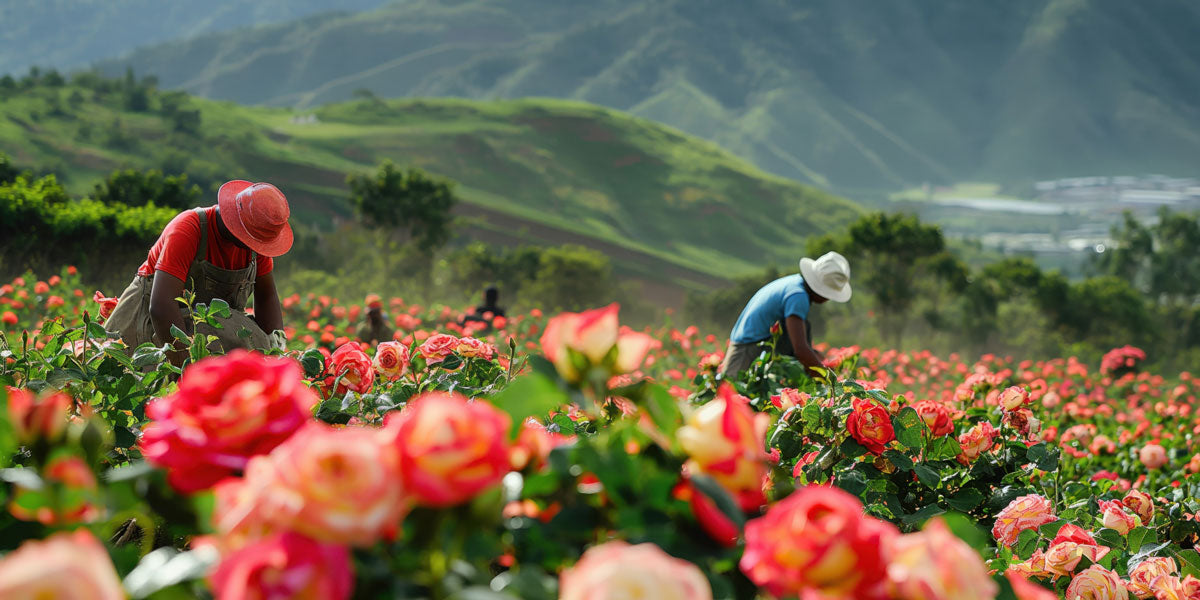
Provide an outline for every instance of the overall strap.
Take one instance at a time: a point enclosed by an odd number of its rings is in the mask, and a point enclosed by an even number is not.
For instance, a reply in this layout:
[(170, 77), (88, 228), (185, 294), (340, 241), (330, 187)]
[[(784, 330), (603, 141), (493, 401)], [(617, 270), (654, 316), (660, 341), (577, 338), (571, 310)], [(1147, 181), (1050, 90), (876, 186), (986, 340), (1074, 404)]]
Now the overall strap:
[(202, 207), (198, 207), (192, 210), (198, 215), (200, 226), (200, 238), (195, 258), (196, 261), (203, 260), (206, 256), (207, 241), (208, 235), (206, 211)]

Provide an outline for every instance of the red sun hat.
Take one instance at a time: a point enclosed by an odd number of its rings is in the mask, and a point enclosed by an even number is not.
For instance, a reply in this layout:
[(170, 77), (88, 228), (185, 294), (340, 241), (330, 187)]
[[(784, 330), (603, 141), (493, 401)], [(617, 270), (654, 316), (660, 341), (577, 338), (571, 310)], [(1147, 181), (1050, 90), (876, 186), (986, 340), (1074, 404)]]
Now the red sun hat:
[(222, 221), (234, 236), (252, 250), (263, 256), (274, 257), (288, 253), (293, 243), (293, 232), (288, 222), (290, 211), (288, 203), (282, 192), (269, 183), (253, 183), (241, 180), (233, 180), (222, 185), (218, 193), (218, 205)]

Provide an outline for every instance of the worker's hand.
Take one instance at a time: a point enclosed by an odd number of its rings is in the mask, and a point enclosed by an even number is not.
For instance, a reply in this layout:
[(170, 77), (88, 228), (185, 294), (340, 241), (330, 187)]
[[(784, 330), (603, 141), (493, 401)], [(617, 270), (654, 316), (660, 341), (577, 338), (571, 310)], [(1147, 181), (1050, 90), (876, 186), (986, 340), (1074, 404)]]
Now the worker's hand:
[(285, 332), (282, 330), (276, 329), (269, 336), (269, 347), (283, 351), (287, 351), (287, 338)]

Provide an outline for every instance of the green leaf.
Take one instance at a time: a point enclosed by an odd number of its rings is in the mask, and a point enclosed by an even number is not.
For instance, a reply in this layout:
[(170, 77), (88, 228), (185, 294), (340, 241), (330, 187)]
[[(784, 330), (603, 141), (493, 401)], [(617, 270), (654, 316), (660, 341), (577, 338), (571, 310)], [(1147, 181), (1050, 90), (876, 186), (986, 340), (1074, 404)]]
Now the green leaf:
[(1040, 537), (1038, 533), (1035, 529), (1026, 529), (1019, 534), (1015, 547), (1015, 552), (1022, 560), (1026, 560), (1032, 556), (1040, 541)]
[(165, 353), (162, 348), (146, 345), (136, 349), (132, 357), (132, 366), (136, 369), (141, 369), (147, 366), (159, 364), (163, 362), (166, 358)]
[(1138, 527), (1128, 532), (1126, 537), (1129, 553), (1137, 553), (1141, 548), (1147, 544), (1152, 544), (1157, 542), (1156, 531), (1145, 527)]
[(884, 452), (882, 456), (893, 464), (898, 470), (907, 472), (913, 470), (914, 464), (913, 460), (907, 455), (901, 452), (894, 450), (889, 450)]
[(669, 439), (673, 440), (676, 432), (682, 421), (682, 416), (677, 399), (669, 393), (667, 389), (660, 385), (649, 385), (644, 389), (644, 393), (640, 398), (657, 428)]
[(923, 464), (915, 464), (913, 469), (916, 474), (918, 479), (922, 484), (931, 489), (937, 489), (941, 479), (939, 474), (934, 470)]
[(123, 583), (133, 599), (145, 598), (155, 592), (179, 583), (203, 577), (219, 560), (219, 553), (211, 547), (206, 546), (196, 550), (181, 552), (171, 548), (160, 548), (144, 556), (136, 568), (126, 577)]
[(1094, 538), (1101, 544), (1113, 548), (1123, 548), (1127, 540), (1121, 534), (1114, 530), (1109, 528), (1102, 528), (1094, 534)]
[(841, 445), (841, 453), (848, 458), (856, 458), (867, 453), (868, 449), (860, 444), (851, 437), (848, 437)]
[(569, 398), (562, 389), (557, 386), (554, 381), (537, 372), (515, 379), (508, 387), (491, 399), (494, 405), (508, 413), (512, 420), (512, 434), (514, 438), (519, 433), (522, 423), (530, 416), (540, 417), (569, 403)]
[(903, 522), (910, 525), (922, 524), (936, 516), (946, 512), (941, 507), (936, 504), (930, 504), (925, 506), (913, 513), (902, 517)]
[(1200, 553), (1193, 549), (1179, 551), (1175, 556), (1179, 564), (1181, 576), (1187, 576), (1200, 577)]
[(927, 460), (951, 460), (956, 458), (962, 451), (958, 441), (952, 437), (948, 436), (943, 436), (934, 439), (931, 443), (929, 451), (927, 455)]
[(107, 338), (107, 333), (103, 327), (103, 326), (95, 322), (89, 322), (87, 325), (87, 330), (89, 337), (102, 340)]
[(173, 339), (179, 340), (190, 341), (190, 336), (176, 325), (172, 324), (170, 330)]
[(731, 495), (712, 478), (702, 474), (695, 474), (688, 477), (695, 489), (709, 498), (726, 517), (741, 531), (745, 524), (745, 516)]
[(964, 512), (968, 512), (978, 506), (984, 499), (984, 494), (975, 488), (965, 488), (954, 496), (946, 499), (947, 504), (953, 508)]
[(991, 536), (979, 527), (976, 519), (959, 513), (949, 512), (940, 516), (953, 533), (982, 555), (991, 548)]
[(317, 349), (313, 348), (304, 352), (300, 358), (300, 362), (306, 377), (311, 378), (318, 376), (324, 370), (325, 364), (325, 359), (323, 354)]
[(211, 303), (209, 315), (227, 319), (231, 317), (231, 308), (226, 300), (219, 298), (214, 298)]
[(920, 448), (923, 444), (925, 425), (917, 412), (912, 407), (904, 407), (892, 420), (897, 440), (906, 447), (912, 449)]

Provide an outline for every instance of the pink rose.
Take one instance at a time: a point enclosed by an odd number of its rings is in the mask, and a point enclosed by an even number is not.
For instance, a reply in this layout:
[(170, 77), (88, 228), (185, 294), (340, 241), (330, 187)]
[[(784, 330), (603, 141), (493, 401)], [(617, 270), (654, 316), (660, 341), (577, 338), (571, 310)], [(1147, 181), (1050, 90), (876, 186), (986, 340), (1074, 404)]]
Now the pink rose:
[(1138, 564), (1129, 574), (1129, 581), (1126, 587), (1139, 598), (1144, 599), (1153, 598), (1157, 588), (1152, 584), (1160, 577), (1173, 575), (1178, 572), (1178, 566), (1174, 559), (1169, 557), (1151, 557)]
[(1153, 518), (1155, 511), (1155, 505), (1153, 499), (1145, 493), (1139, 490), (1129, 490), (1122, 500), (1122, 504), (1137, 515), (1143, 524), (1149, 524)]
[[(243, 525), (239, 517), (260, 521), (264, 531), (293, 530), (319, 541), (367, 546), (383, 538), (392, 538), (411, 505), (399, 476), (399, 460), (390, 437), (378, 429), (356, 427), (336, 428), (320, 423), (310, 423), (265, 457), (256, 457), (248, 466), (243, 485), (249, 489), (241, 494), (242, 506), (253, 508), (253, 515), (215, 511), (215, 521), (219, 532), (236, 532)], [(230, 509), (239, 505), (231, 502)]]
[(1156, 443), (1151, 443), (1142, 447), (1139, 452), (1139, 457), (1144, 466), (1150, 469), (1159, 469), (1167, 463), (1167, 458), (1165, 450), (1162, 446)]
[(933, 436), (942, 436), (953, 432), (954, 424), (949, 408), (942, 403), (930, 400), (924, 400), (912, 405), (918, 414), (929, 428)]
[(71, 397), (61, 392), (55, 392), (39, 397), (28, 390), (11, 387), (7, 387), (8, 403), (8, 418), (13, 428), (13, 432), (18, 442), (23, 445), (29, 445), (36, 441), (43, 440), (50, 443), (56, 442), (66, 431), (69, 415), (74, 403)]
[(431, 507), (447, 507), (465, 502), (484, 490), (497, 484), (511, 469), (509, 447), (507, 441), (511, 421), (508, 415), (484, 401), (470, 401), (458, 394), (433, 392), (414, 397), (402, 413), (389, 415), (385, 428), (391, 442), (399, 454), (401, 477), (418, 504)]
[(354, 577), (348, 549), (343, 546), (320, 543), (296, 533), (285, 532), (252, 543), (224, 558), (209, 577), (216, 597), (222, 600), (262, 600), (284, 598), (299, 600), (347, 600), (353, 589)]
[(31, 599), (110, 600), (123, 600), (126, 596), (107, 552), (97, 539), (87, 529), (56, 533), (44, 540), (29, 540), (0, 560), (0, 598), (16, 600)]
[(1054, 593), (1036, 584), (1029, 581), (1025, 576), (1011, 569), (1005, 574), (1011, 585), (1018, 600), (1058, 600), (1058, 596)]
[(1048, 499), (1043, 496), (1035, 494), (1031, 494), (1015, 499), (998, 514), (992, 532), (996, 540), (1006, 546), (1012, 546), (1021, 532), (1030, 529), (1034, 529), (1042, 525), (1056, 520), (1052, 505)]
[(167, 470), (169, 480), (175, 488), (188, 493), (206, 489), (223, 479), (245, 469), (251, 457), (268, 453), (312, 419), (312, 409), (320, 399), (303, 383), (299, 365), (293, 360), (266, 357), (260, 354), (238, 350), (224, 356), (208, 358), (188, 367), (181, 378), (176, 393), (150, 401), (145, 412), (151, 421), (145, 428), (140, 445), (147, 460)]
[(371, 359), (362, 349), (357, 342), (350, 341), (343, 344), (335, 350), (329, 359), (329, 372), (334, 379), (341, 375), (340, 383), (334, 393), (339, 396), (345, 394), (347, 390), (362, 393), (369, 392), (374, 381), (374, 370)]
[(472, 337), (464, 337), (459, 339), (456, 351), (459, 355), (465, 358), (480, 358), (486, 360), (491, 360), (495, 354), (495, 350), (491, 345)]
[(685, 467), (691, 473), (702, 473), (712, 477), (735, 497), (744, 510), (755, 510), (765, 502), (763, 486), (767, 473), (765, 438), (769, 417), (763, 413), (755, 413), (749, 406), (746, 398), (735, 393), (731, 385), (725, 382), (718, 391), (717, 397), (692, 412), (676, 434), (677, 440), (689, 459)]
[(1006, 389), (1000, 393), (999, 401), (1004, 410), (1009, 411), (1015, 410), (1023, 406), (1029, 402), (1029, 393), (1025, 388), (1018, 386), (1013, 386)]
[(892, 597), (898, 600), (954, 600), (970, 598), (986, 599), (995, 597), (1000, 589), (989, 575), (988, 570), (980, 556), (970, 546), (954, 535), (940, 518), (935, 518), (928, 523), (921, 532), (898, 536), (891, 540), (887, 575)]
[(709, 582), (697, 566), (686, 561), (672, 557), (653, 544), (647, 543), (632, 546), (622, 541), (612, 541), (588, 549), (576, 565), (563, 572), (560, 583), (560, 600), (618, 600), (630, 598), (643, 598), (659, 600), (712, 600), (712, 594)]
[(990, 422), (982, 421), (959, 436), (958, 440), (962, 451), (956, 459), (963, 465), (968, 465), (994, 446), (994, 440), (998, 433)]
[(605, 367), (610, 375), (633, 371), (641, 365), (648, 351), (659, 343), (648, 335), (620, 328), (618, 318), (619, 305), (614, 303), (606, 307), (578, 313), (565, 312), (551, 318), (547, 324), (540, 341), (543, 352), (564, 379), (573, 383), (579, 382), (583, 375), (583, 370), (589, 367)]
[(1141, 524), (1137, 516), (1126, 513), (1121, 504), (1116, 501), (1102, 501), (1098, 502), (1102, 515), (1103, 525), (1124, 535)]
[(418, 348), (418, 352), (429, 366), (443, 362), (449, 356), (455, 352), (459, 345), (459, 338), (452, 335), (439, 333), (431, 336), (424, 341)]

